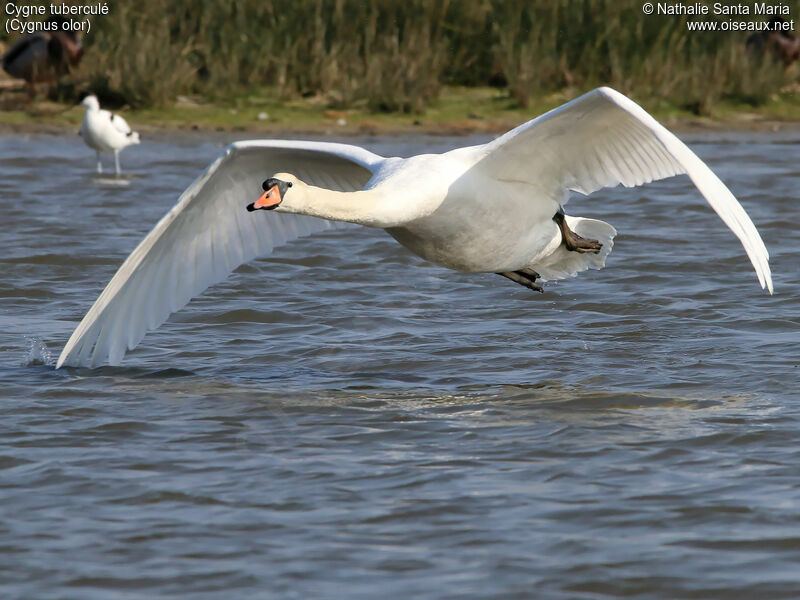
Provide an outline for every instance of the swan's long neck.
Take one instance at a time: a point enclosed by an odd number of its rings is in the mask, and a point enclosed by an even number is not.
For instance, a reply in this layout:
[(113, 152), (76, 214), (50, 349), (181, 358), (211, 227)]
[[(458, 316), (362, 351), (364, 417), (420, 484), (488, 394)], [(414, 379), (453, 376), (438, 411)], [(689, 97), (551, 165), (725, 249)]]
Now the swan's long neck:
[(278, 210), (303, 214), (331, 220), (350, 222), (372, 227), (385, 228), (395, 226), (407, 220), (398, 214), (399, 206), (379, 188), (352, 192), (340, 192), (309, 185), (302, 184), (286, 193), (287, 201)]

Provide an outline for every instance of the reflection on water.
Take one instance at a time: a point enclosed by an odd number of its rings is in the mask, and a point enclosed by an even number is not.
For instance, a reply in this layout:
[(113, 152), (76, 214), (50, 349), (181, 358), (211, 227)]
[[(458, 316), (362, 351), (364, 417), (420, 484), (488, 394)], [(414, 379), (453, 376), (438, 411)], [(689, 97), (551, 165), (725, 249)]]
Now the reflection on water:
[[(540, 296), (493, 275), (470, 275), (443, 270), (409, 254), (381, 231), (344, 229), (293, 243), (242, 268), (145, 338), (120, 368), (53, 370), (54, 356), (123, 259), (228, 140), (197, 136), (157, 137), (126, 153), (122, 178), (94, 174), (94, 156), (76, 140), (49, 136), (0, 136), (0, 391), (3, 401), (0, 441), (4, 598), (214, 597), (637, 598), (795, 598), (800, 587), (800, 507), (797, 388), (800, 365), (797, 190), (799, 135), (716, 134), (689, 140), (747, 207), (770, 251), (777, 295), (764, 295), (738, 242), (683, 177), (634, 190), (610, 190), (569, 204), (568, 213), (606, 219), (620, 231), (606, 269), (548, 286)], [(481, 142), (480, 138), (355, 139), (378, 153), (407, 155)]]
[(100, 175), (96, 175), (89, 180), (94, 184), (105, 186), (116, 186), (121, 187), (128, 186), (132, 179), (128, 176), (120, 176), (112, 177)]

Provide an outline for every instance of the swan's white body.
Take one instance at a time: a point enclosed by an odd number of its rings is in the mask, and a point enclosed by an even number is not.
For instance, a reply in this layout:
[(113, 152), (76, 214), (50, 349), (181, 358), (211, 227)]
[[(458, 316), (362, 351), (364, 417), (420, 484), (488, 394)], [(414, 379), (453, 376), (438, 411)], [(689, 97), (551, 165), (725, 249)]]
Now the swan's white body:
[[(740, 239), (763, 287), (773, 291), (767, 250), (749, 217), (728, 189), (692, 151), (632, 101), (611, 89), (600, 88), (513, 130), (488, 144), (406, 159), (381, 157), (356, 146), (318, 142), (264, 141), (239, 142), (230, 146), (183, 194), (176, 205), (129, 256), (72, 335), (59, 358), (58, 366), (94, 366), (107, 361), (115, 365), (151, 330), (211, 284), (221, 280), (242, 263), (266, 254), (282, 242), (347, 222), (383, 228), (411, 251), (442, 266), (469, 272), (503, 272), (531, 268), (545, 279), (560, 279), (589, 268), (603, 267), (616, 230), (601, 221), (567, 216), (569, 227), (580, 235), (604, 243), (599, 254), (568, 252), (553, 216), (566, 201), (570, 189), (586, 195), (600, 188), (618, 185), (632, 186), (686, 172), (712, 207)], [(244, 208), (264, 179), (274, 174), (292, 183), (276, 211), (247, 213)]]
[(80, 133), (85, 143), (97, 152), (97, 172), (102, 174), (102, 165), (100, 159), (100, 153), (113, 153), (115, 158), (115, 170), (117, 174), (121, 173), (119, 162), (119, 152), (128, 146), (140, 143), (139, 133), (133, 131), (126, 121), (120, 116), (100, 108), (99, 102), (96, 96), (90, 94), (81, 103), (86, 109)]

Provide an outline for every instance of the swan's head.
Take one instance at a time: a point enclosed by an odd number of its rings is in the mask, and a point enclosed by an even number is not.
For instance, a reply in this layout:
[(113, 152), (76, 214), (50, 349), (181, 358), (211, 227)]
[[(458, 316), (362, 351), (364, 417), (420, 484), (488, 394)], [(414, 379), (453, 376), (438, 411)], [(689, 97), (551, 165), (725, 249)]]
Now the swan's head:
[(264, 181), (262, 184), (263, 194), (254, 202), (247, 206), (247, 211), (252, 211), (260, 209), (269, 210), (273, 210), (286, 201), (289, 194), (290, 189), (300, 183), (298, 179), (292, 175), (285, 173), (278, 173)]
[(98, 110), (100, 106), (98, 98), (93, 94), (87, 96), (82, 100), (80, 104), (88, 109), (94, 110)]

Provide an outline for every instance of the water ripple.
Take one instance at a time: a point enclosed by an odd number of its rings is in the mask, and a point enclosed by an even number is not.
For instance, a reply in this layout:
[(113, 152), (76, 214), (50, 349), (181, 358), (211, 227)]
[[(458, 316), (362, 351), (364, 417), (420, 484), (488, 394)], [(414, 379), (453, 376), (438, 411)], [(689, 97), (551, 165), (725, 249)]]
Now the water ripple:
[[(0, 422), (2, 598), (376, 598), (797, 598), (800, 522), (798, 375), (800, 364), (798, 261), (796, 136), (719, 133), (689, 140), (740, 197), (771, 250), (777, 295), (762, 294), (741, 247), (683, 177), (636, 190), (604, 190), (593, 199), (573, 198), (568, 211), (611, 221), (620, 232), (606, 269), (547, 286), (545, 295), (533, 294), (496, 276), (448, 272), (408, 254), (380, 231), (349, 229), (300, 240), (241, 268), (150, 334), (120, 367), (54, 370), (54, 356), (120, 263), (227, 140), (154, 135), (124, 158), (131, 175), (119, 185), (93, 177), (94, 156), (76, 140), (49, 136), (0, 137), (0, 209), (6, 227), (0, 242), (0, 383), (3, 417)], [(483, 139), (423, 138), (355, 140), (385, 155), (440, 151)], [(33, 210), (19, 198), (45, 198), (60, 197), (59, 211)]]

